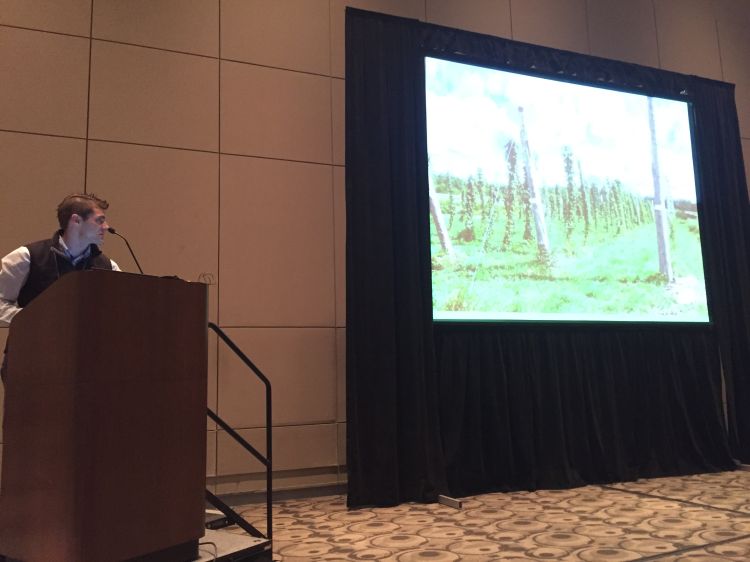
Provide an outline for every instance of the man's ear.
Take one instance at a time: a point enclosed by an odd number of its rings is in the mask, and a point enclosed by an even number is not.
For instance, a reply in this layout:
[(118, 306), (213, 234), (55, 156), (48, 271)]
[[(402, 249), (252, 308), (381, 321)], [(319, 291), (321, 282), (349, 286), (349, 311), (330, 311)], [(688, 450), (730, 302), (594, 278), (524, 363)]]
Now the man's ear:
[(70, 218), (69, 223), (72, 222), (79, 225), (83, 222), (81, 217), (80, 215), (73, 213)]

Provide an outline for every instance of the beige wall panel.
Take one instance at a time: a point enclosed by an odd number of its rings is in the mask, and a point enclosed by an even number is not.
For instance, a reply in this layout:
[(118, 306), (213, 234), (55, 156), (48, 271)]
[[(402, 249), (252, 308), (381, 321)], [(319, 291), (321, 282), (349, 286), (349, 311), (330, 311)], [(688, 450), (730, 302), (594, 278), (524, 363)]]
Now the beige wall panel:
[(329, 0), (243, 0), (223, 0), (221, 6), (222, 58), (253, 63), (261, 65), (327, 75), (330, 74)]
[(334, 245), (335, 257), (335, 286), (336, 326), (346, 326), (346, 212), (345, 189), (345, 169), (341, 167), (334, 167), (333, 173), (334, 183), (334, 231), (335, 241)]
[(89, 39), (4, 27), (0, 27), (0, 85), (0, 128), (4, 129), (80, 137), (85, 137), (88, 77)]
[(339, 466), (347, 466), (346, 438), (346, 423), (338, 423), (337, 426), (338, 459)]
[(98, 41), (93, 41), (90, 118), (90, 138), (213, 151), (218, 150), (218, 61), (208, 58)]
[[(237, 328), (224, 330), (229, 336), (271, 382), (273, 401), (273, 425), (312, 424), (332, 422), (336, 420), (336, 381), (335, 334), (332, 328)], [(265, 427), (265, 387), (225, 344), (219, 348), (219, 416), (233, 428), (252, 428)]]
[(716, 16), (723, 71), (723, 80), (732, 83), (750, 83), (750, 2), (746, 0), (714, 0), (715, 12)]
[(335, 332), (336, 342), (336, 369), (337, 387), (336, 391), (337, 397), (337, 412), (336, 421), (341, 422), (345, 422), (347, 418), (346, 401), (346, 330), (343, 328), (336, 328)]
[(333, 163), (336, 165), (345, 165), (345, 80), (333, 78), (332, 81), (332, 131)]
[(289, 71), (231, 62), (222, 62), (221, 85), (221, 152), (227, 153), (324, 163), (331, 163), (331, 82), (329, 78)]
[(93, 5), (93, 37), (178, 51), (218, 57), (219, 31), (219, 9), (217, 1), (195, 0), (113, 0), (96, 0)]
[(0, 0), (0, 24), (9, 25), (76, 35), (89, 36), (90, 24), (91, 0)]
[[(309, 468), (337, 466), (337, 424), (325, 424), (323, 425), (312, 425), (279, 427), (273, 429), (273, 465), (274, 471)], [(265, 470), (262, 464), (223, 431), (219, 431), (217, 443), (218, 458), (217, 463), (217, 475), (225, 475), (256, 473)], [(266, 438), (264, 429), (246, 429), (237, 432), (263, 455), (266, 450)]]
[(207, 431), (207, 442), (206, 475), (209, 476), (216, 476), (216, 457), (217, 431)]
[(655, 0), (657, 30), (661, 65), (664, 69), (721, 80), (721, 65), (718, 40), (712, 5), (708, 0)]
[(221, 156), (221, 207), (220, 320), (222, 326), (333, 326), (335, 317), (334, 304), (334, 259), (332, 173), (330, 166), (245, 157)]
[(586, 0), (511, 0), (511, 9), (513, 24), (513, 39), (525, 42), (583, 53), (589, 53), (589, 46), (586, 11)]
[(735, 100), (738, 116), (741, 137), (746, 138), (750, 138), (750, 82), (738, 83), (735, 89)]
[[(208, 336), (208, 356), (207, 391), (207, 405), (212, 411), (216, 413), (218, 409), (218, 337), (213, 331), (209, 331)], [(207, 429), (212, 430), (216, 430), (217, 426), (214, 421), (207, 417)]]
[(67, 194), (84, 191), (85, 141), (81, 140), (29, 134), (0, 132), (0, 208), (2, 212), (0, 223), (0, 255), (4, 255), (22, 244), (49, 237), (57, 230), (56, 207)]
[[(330, 0), (331, 30), (331, 76), (345, 77), (345, 7), (350, 6), (355, 8), (421, 20), (425, 20), (425, 0)], [(463, 6), (467, 3), (463, 0), (459, 3)]]
[(657, 39), (653, 4), (652, 0), (630, 0), (626, 2), (619, 0), (587, 0), (588, 20), (591, 54), (603, 57), (655, 67), (659, 66)]
[(511, 37), (511, 17), (510, 0), (471, 0), (458, 2), (454, 0), (426, 0), (426, 21), (440, 25), (462, 29), (480, 33), (509, 38)]
[[(188, 281), (195, 281), (204, 272), (218, 276), (218, 155), (191, 151), (92, 141), (89, 145), (88, 172), (88, 190), (106, 198), (112, 204), (107, 213), (109, 224), (127, 237), (144, 271), (153, 275), (176, 275)], [(138, 271), (123, 240), (109, 234), (105, 242), (105, 250), (124, 270)], [(215, 319), (217, 308), (217, 285), (209, 287), (210, 318)]]

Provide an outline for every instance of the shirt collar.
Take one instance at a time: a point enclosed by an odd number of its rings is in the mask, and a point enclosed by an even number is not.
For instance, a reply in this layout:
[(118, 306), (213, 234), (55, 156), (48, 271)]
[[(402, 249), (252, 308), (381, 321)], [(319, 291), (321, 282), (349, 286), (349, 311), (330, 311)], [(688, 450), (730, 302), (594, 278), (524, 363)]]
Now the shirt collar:
[(89, 258), (91, 254), (91, 245), (87, 246), (85, 250), (80, 254), (76, 256), (73, 256), (64, 241), (63, 236), (59, 236), (57, 241), (60, 249), (68, 260), (75, 266), (82, 261)]

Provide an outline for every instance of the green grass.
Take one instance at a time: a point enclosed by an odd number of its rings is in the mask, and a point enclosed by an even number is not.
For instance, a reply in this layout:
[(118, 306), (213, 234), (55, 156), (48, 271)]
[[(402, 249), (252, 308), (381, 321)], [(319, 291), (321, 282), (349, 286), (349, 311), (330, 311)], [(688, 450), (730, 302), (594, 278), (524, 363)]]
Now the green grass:
[(664, 316), (698, 316), (707, 312), (704, 300), (695, 298), (702, 290), (703, 275), (696, 221), (674, 219), (673, 224), (675, 231), (670, 247), (673, 268), (677, 283), (670, 285), (659, 275), (655, 228), (653, 224), (644, 225), (609, 240), (603, 234), (590, 236), (585, 246), (582, 232), (575, 232), (568, 242), (563, 228), (550, 227), (551, 267), (546, 267), (538, 263), (536, 242), (524, 242), (519, 235), (515, 236), (509, 249), (501, 251), (502, 232), (499, 227), (491, 236), (486, 251), (482, 251), (482, 238), (465, 244), (454, 239), (456, 258), (453, 262), (442, 252), (434, 228), (432, 235), (433, 275), (433, 299), (436, 310), (458, 310), (488, 312), (499, 310), (512, 312), (577, 313), (585, 312), (591, 314), (624, 313), (637, 315), (658, 314)]

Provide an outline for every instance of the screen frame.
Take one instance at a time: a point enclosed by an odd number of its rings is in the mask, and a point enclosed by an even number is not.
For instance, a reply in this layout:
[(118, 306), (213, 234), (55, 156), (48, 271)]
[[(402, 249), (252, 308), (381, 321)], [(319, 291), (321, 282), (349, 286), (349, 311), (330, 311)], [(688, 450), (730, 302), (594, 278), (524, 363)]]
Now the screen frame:
[[(694, 102), (689, 93), (683, 89), (678, 95), (661, 92), (652, 92), (642, 86), (631, 86), (615, 84), (613, 80), (608, 81), (603, 79), (594, 81), (578, 77), (576, 73), (569, 74), (561, 71), (556, 74), (543, 71), (536, 68), (519, 68), (514, 65), (490, 62), (457, 52), (443, 52), (437, 53), (429, 49), (421, 48), (419, 54), (421, 60), (422, 84), (426, 84), (426, 59), (430, 58), (525, 76), (550, 80), (611, 91), (657, 98), (686, 103), (689, 127), (698, 220), (700, 245), (707, 312), (707, 321), (624, 320), (576, 319), (481, 319), (450, 319), (434, 317), (435, 308), (432, 308), (432, 325), (444, 325), (464, 327), (481, 326), (489, 327), (538, 326), (546, 329), (557, 326), (570, 327), (610, 327), (614, 329), (629, 327), (637, 329), (694, 328), (707, 328), (712, 330), (714, 326), (714, 315), (712, 303), (712, 292), (708, 286), (710, 282), (705, 270), (707, 248), (701, 237), (705, 227), (705, 220), (702, 202), (703, 198), (703, 190), (700, 160), (700, 153), (697, 147), (697, 135)], [(424, 146), (427, 152), (427, 108), (425, 87)], [(432, 303), (432, 268), (430, 268), (429, 298)], [(425, 166), (428, 161), (428, 154), (424, 153)], [(429, 244), (430, 236), (429, 231), (426, 236)], [(429, 229), (431, 218), (427, 223)]]

